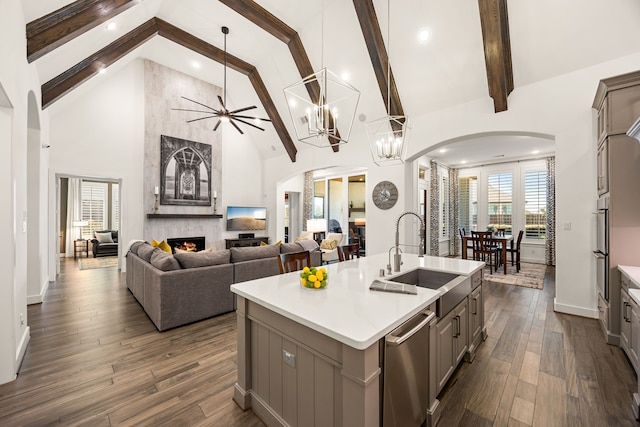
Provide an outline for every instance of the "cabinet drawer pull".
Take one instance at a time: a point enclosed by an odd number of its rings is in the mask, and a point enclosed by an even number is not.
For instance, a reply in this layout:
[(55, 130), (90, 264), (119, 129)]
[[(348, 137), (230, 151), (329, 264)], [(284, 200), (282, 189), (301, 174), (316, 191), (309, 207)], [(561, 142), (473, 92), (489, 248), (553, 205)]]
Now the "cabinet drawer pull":
[(477, 311), (477, 298), (473, 298), (472, 301), (473, 301), (472, 310), (472, 314), (474, 315), (478, 314)]

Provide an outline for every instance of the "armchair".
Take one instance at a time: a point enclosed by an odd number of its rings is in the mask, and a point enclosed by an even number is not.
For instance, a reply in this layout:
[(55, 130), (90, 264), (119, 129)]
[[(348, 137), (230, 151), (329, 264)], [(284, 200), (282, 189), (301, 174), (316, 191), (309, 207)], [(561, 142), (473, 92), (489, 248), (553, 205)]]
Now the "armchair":
[(94, 237), (91, 241), (92, 252), (94, 258), (100, 256), (112, 256), (118, 254), (118, 231), (108, 230), (102, 230), (100, 231), (94, 231)]
[(345, 235), (341, 233), (333, 233), (329, 232), (325, 239), (321, 242), (320, 249), (323, 253), (322, 254), (322, 259), (323, 263), (327, 263), (335, 261), (339, 261), (338, 248), (342, 243)]

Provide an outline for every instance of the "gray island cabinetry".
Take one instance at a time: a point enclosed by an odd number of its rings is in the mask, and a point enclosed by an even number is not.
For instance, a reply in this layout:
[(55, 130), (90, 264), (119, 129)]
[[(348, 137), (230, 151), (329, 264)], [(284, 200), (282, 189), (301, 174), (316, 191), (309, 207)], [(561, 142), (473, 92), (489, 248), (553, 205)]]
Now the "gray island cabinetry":
[(469, 290), (452, 309), (446, 308), (447, 313), (441, 313), (440, 300), (443, 290), (418, 287), (416, 295), (373, 291), (368, 288), (388, 262), (387, 253), (324, 266), (329, 276), (328, 287), (320, 290), (302, 288), (299, 283), (299, 273), (289, 273), (232, 285), (231, 289), (237, 296), (238, 376), (233, 399), (243, 409), (252, 409), (268, 426), (318, 426), (325, 425), (350, 427), (383, 425), (383, 412), (390, 414), (383, 391), (393, 382), (384, 376), (392, 369), (385, 366), (385, 347), (393, 333), (410, 322), (421, 320), (426, 332), (414, 335), (414, 341), (418, 335), (426, 351), (418, 359), (426, 365), (427, 378), (416, 379), (411, 366), (395, 367), (393, 381), (402, 378), (421, 381), (428, 390), (428, 403), (413, 418), (421, 417), (429, 425), (435, 425), (439, 415), (437, 395), (446, 381), (443, 376), (436, 375), (436, 367), (442, 355), (438, 348), (440, 343), (436, 333), (439, 323), (451, 320), (449, 328), (451, 349), (451, 366), (446, 375), (447, 379), (463, 357), (470, 360), (484, 335), (484, 323), (482, 301), (482, 262), (404, 254), (401, 274), (416, 268), (454, 274), (459, 277), (454, 283)]

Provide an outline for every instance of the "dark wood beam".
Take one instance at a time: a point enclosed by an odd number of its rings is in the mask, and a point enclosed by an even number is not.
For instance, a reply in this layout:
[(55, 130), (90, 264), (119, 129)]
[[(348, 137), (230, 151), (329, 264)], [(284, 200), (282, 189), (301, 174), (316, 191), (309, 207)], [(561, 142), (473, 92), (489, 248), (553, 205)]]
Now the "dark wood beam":
[[(254, 24), (261, 28), (287, 45), (302, 79), (316, 72), (310, 62), (298, 33), (292, 28), (252, 0), (218, 0)], [(317, 103), (320, 95), (320, 88), (316, 81), (305, 85), (310, 98), (311, 102)], [(333, 144), (332, 148), (334, 152), (339, 152), (339, 144)]]
[[(224, 51), (210, 44), (159, 18), (153, 18), (143, 24), (41, 86), (43, 110), (58, 99), (96, 74), (103, 68), (107, 67), (156, 35), (163, 37), (219, 63), (224, 63)], [(249, 79), (284, 146), (292, 162), (296, 161), (297, 150), (256, 68), (252, 65), (232, 55), (227, 52), (227, 67), (246, 75)]]
[(404, 112), (391, 69), (388, 65), (389, 60), (381, 30), (372, 0), (353, 0), (353, 2), (374, 71), (385, 106), (390, 115), (395, 115), (404, 116)]
[(507, 98), (514, 88), (509, 31), (507, 5), (507, 0), (478, 0), (480, 15), (484, 48), (489, 93), (494, 101), (494, 109), (496, 113), (508, 110)]
[(138, 27), (75, 65), (56, 77), (42, 85), (42, 109), (47, 107), (67, 93), (101, 71), (101, 69), (109, 66), (157, 34), (157, 27), (155, 17), (148, 21)]
[[(296, 161), (297, 150), (276, 108), (274, 103), (256, 68), (252, 65), (232, 55), (227, 52), (227, 63), (228, 67), (249, 77), (249, 79), (269, 118), (292, 162)], [(208, 58), (216, 61), (220, 63), (224, 63), (224, 51), (160, 19), (156, 18), (158, 29), (158, 34)]]
[(79, 0), (31, 22), (26, 25), (27, 49), (27, 62), (32, 62), (78, 36), (101, 24), (138, 3), (134, 0)]

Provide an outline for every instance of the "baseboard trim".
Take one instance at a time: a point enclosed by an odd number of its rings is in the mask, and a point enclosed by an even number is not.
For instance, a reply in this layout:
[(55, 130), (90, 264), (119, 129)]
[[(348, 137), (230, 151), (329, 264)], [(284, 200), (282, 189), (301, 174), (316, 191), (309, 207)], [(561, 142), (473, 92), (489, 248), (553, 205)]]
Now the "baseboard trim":
[(39, 304), (43, 302), (44, 298), (44, 296), (50, 284), (50, 283), (47, 279), (41, 289), (40, 294), (36, 295), (31, 295), (27, 296), (27, 305)]
[(27, 348), (30, 341), (30, 327), (27, 326), (22, 336), (16, 352), (16, 371), (19, 371), (23, 360), (26, 353)]
[(597, 309), (590, 309), (582, 307), (574, 306), (566, 304), (561, 304), (557, 302), (557, 298), (554, 298), (554, 311), (562, 313), (580, 316), (589, 318), (598, 319), (599, 317), (599, 313)]

